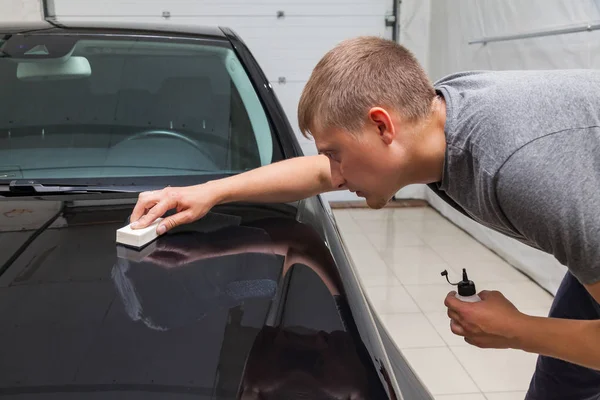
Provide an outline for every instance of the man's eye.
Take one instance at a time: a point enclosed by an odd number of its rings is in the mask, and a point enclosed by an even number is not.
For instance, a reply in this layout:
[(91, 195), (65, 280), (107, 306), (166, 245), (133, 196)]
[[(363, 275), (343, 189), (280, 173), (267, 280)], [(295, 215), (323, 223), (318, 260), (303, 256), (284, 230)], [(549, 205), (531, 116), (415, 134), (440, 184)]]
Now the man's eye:
[(326, 156), (329, 160), (336, 162), (338, 161), (337, 159), (337, 155), (335, 153), (329, 152), (323, 152), (322, 154)]

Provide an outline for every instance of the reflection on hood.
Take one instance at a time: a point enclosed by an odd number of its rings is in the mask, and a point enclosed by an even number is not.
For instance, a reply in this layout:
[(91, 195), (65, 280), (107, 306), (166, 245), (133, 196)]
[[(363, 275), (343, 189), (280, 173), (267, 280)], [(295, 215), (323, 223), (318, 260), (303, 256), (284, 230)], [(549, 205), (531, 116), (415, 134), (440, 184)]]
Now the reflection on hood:
[[(209, 313), (221, 309), (229, 309), (240, 305), (250, 299), (265, 298), (269, 299), (275, 296), (278, 280), (281, 273), (281, 262), (272, 254), (244, 253), (205, 258), (197, 260), (186, 259), (185, 250), (192, 246), (196, 246), (195, 251), (199, 251), (204, 246), (213, 246), (219, 241), (233, 233), (266, 234), (257, 229), (236, 227), (219, 232), (210, 233), (186, 232), (160, 238), (159, 249), (139, 261), (120, 257), (112, 270), (112, 277), (127, 313), (134, 321), (141, 320), (150, 328), (158, 330), (168, 330), (194, 323), (200, 320)], [(166, 267), (169, 257), (172, 257), (173, 267)]]
[(347, 332), (339, 331), (330, 332), (284, 329), (265, 326), (257, 335), (247, 361), (239, 399), (243, 400), (272, 399), (283, 399), (290, 400), (299, 399), (332, 400), (353, 399), (360, 400), (368, 398), (368, 384), (366, 378), (366, 373), (356, 350), (356, 344)]

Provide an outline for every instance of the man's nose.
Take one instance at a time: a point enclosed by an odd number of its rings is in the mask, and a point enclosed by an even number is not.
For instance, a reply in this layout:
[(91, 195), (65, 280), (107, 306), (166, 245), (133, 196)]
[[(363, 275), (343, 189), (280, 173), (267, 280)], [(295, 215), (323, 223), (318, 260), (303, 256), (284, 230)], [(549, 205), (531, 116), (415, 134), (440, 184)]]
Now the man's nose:
[(344, 188), (346, 184), (346, 180), (343, 177), (341, 172), (339, 168), (337, 168), (332, 165), (331, 168), (331, 173), (332, 183), (333, 187), (340, 189)]

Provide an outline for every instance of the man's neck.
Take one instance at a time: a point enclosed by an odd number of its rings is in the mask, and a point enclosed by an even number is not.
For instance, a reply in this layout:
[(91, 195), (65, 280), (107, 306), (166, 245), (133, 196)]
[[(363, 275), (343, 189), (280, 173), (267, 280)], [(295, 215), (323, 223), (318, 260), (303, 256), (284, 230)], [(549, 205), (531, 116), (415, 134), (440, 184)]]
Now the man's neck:
[(416, 162), (415, 177), (418, 182), (425, 184), (438, 182), (442, 180), (446, 149), (446, 137), (444, 129), (446, 118), (446, 105), (443, 97), (437, 97), (434, 101), (430, 118), (420, 125), (415, 133), (416, 140), (414, 143), (415, 158)]

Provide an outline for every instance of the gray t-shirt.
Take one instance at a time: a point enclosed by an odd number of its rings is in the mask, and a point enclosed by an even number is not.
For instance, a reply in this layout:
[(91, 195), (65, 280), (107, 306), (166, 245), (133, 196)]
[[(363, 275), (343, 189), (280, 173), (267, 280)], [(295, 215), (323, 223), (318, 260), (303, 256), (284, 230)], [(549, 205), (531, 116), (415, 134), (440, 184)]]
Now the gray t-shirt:
[(447, 109), (446, 133), (447, 147), (442, 181), (428, 186), (456, 208), (479, 223), (553, 255), (583, 283), (590, 284), (600, 280), (600, 156), (600, 70), (551, 70), (535, 71), (468, 72), (449, 76), (435, 82), (435, 89), (445, 98)]

